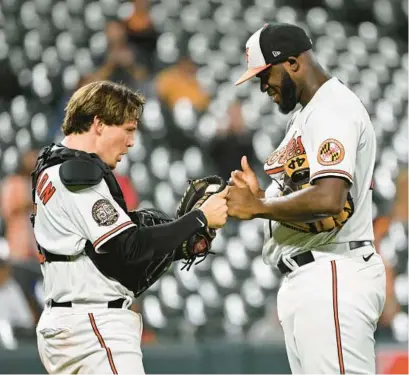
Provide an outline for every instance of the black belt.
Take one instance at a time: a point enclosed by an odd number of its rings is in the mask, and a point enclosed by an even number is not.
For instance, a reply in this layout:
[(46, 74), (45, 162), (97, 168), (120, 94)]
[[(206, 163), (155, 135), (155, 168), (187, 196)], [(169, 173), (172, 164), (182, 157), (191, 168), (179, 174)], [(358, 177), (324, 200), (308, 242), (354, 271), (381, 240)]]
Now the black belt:
[[(123, 304), (126, 300), (122, 298), (113, 301), (109, 301), (108, 304), (108, 308), (122, 308), (123, 306)], [(57, 302), (53, 300), (51, 300), (51, 307), (64, 307), (68, 308), (72, 307), (72, 302)]]
[[(315, 260), (313, 255), (311, 251), (308, 251), (301, 254), (297, 255), (291, 258), (298, 264), (299, 268), (300, 267), (307, 264), (312, 262)], [(373, 242), (371, 241), (351, 241), (353, 242), (349, 242), (349, 244), (350, 250), (354, 250), (361, 247), (368, 246), (373, 246)], [(289, 267), (285, 265), (281, 258), (279, 262), (278, 262), (277, 266), (281, 273), (285, 274), (290, 272), (292, 271)]]
[(37, 244), (37, 246), (40, 252), (44, 257), (46, 262), (50, 263), (53, 262), (68, 262), (73, 261), (73, 260), (78, 258), (79, 255), (73, 256), (64, 255), (54, 254), (48, 251), (44, 248)]

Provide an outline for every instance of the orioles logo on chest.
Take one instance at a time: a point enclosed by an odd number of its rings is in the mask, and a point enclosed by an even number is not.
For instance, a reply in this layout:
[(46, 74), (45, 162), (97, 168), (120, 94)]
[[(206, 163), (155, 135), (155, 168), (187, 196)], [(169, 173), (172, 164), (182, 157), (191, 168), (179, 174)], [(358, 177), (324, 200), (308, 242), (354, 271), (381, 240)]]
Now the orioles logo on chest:
[(304, 164), (308, 165), (308, 163), (305, 149), (302, 142), (301, 137), (294, 135), (287, 144), (286, 146), (278, 149), (271, 154), (266, 161), (266, 165), (271, 168), (266, 168), (266, 173), (269, 175), (279, 173), (283, 171), (288, 168), (291, 170), (292, 169), (300, 168), (304, 166)]

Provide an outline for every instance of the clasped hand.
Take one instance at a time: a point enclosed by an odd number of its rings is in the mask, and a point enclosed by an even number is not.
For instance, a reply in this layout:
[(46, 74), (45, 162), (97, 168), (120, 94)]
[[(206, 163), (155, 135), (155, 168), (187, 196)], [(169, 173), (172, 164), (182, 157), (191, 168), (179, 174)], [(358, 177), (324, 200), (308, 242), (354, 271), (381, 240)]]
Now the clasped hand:
[(253, 219), (258, 211), (257, 209), (259, 202), (259, 195), (260, 187), (256, 175), (249, 165), (246, 157), (242, 156), (241, 162), (242, 170), (237, 170), (232, 172), (229, 182), (229, 190), (226, 198), (228, 210), (228, 215), (243, 220)]

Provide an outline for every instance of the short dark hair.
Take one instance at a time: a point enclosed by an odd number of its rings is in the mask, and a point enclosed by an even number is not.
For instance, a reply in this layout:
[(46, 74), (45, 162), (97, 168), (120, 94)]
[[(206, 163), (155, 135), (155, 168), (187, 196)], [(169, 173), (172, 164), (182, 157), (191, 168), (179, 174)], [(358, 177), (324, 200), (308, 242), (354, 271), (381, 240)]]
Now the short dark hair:
[(91, 125), (96, 115), (105, 125), (120, 125), (130, 121), (139, 121), (143, 111), (143, 106), (145, 103), (145, 97), (138, 92), (134, 92), (124, 85), (115, 83), (108, 81), (96, 81), (88, 84), (78, 89), (71, 97), (65, 109), (65, 116), (62, 128), (64, 135), (68, 135), (74, 133), (81, 133), (89, 131)]

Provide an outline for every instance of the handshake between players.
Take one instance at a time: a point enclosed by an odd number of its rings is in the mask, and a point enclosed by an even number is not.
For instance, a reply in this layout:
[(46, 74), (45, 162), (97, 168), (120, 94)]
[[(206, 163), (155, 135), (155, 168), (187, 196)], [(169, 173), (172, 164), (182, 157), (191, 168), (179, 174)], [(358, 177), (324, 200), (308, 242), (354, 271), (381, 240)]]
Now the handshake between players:
[(216, 229), (223, 227), (227, 221), (228, 216), (244, 220), (253, 218), (253, 213), (259, 199), (264, 197), (264, 191), (261, 190), (256, 175), (249, 165), (246, 156), (243, 156), (241, 162), (242, 170), (236, 170), (231, 173), (231, 177), (229, 181), (229, 186), (226, 186), (221, 192), (211, 195), (202, 205), (198, 207), (203, 213), (207, 220), (207, 225), (209, 228)]

